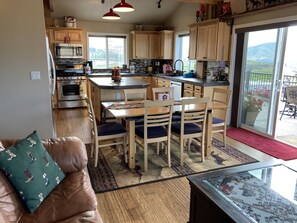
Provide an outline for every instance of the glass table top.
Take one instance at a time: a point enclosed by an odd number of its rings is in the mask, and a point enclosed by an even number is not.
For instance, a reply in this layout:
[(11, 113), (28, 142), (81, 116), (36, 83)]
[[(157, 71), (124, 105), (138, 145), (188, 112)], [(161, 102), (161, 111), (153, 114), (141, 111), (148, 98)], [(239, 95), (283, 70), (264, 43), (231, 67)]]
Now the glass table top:
[(274, 223), (297, 222), (297, 172), (283, 165), (274, 166), (236, 173), (228, 175), (222, 175), (201, 180), (220, 195), (225, 200), (236, 208), (253, 222)]

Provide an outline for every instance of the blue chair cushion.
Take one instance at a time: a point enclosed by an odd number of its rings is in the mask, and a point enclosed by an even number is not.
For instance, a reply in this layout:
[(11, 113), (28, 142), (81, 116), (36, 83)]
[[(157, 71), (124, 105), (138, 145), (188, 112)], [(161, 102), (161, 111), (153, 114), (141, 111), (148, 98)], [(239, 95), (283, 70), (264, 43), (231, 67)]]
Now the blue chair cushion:
[(181, 116), (179, 115), (173, 115), (172, 117), (172, 121), (175, 122), (180, 122), (181, 120)]
[[(184, 124), (184, 132), (185, 136), (187, 134), (199, 133), (202, 132), (202, 129), (198, 126), (192, 123), (188, 123)], [(181, 124), (180, 122), (176, 122), (171, 125), (171, 131), (175, 133), (180, 134), (181, 130)]]
[(214, 117), (213, 116), (212, 123), (213, 124), (225, 123), (224, 122), (224, 120)]
[(123, 133), (125, 133), (127, 132), (123, 125), (119, 123), (108, 123), (106, 124), (98, 125), (97, 128), (98, 132), (98, 136), (111, 135)]
[[(166, 129), (160, 126), (156, 126), (158, 127), (149, 127), (148, 130), (148, 136), (146, 137), (151, 138), (155, 138), (160, 137), (167, 136), (167, 132)], [(139, 126), (135, 128), (135, 134), (140, 137), (143, 138), (144, 138), (144, 126)]]

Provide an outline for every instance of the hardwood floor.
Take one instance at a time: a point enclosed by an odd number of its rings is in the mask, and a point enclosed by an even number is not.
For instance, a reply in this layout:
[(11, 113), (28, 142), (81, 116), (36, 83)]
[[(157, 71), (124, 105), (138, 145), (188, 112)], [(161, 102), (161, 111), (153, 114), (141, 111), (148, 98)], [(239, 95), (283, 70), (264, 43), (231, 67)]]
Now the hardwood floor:
[[(134, 187), (97, 194), (98, 210), (102, 218), (105, 223), (122, 223), (133, 222), (176, 223), (187, 222), (189, 219), (190, 193), (190, 189), (188, 181), (185, 177), (175, 179), (157, 182)], [(89, 122), (87, 116), (87, 110), (79, 108), (77, 109), (67, 109), (55, 110), (54, 115), (55, 119), (57, 136), (76, 136), (80, 138), (86, 143), (90, 143), (90, 133)], [(228, 144), (248, 154), (261, 161), (275, 159), (267, 155), (251, 148), (239, 142), (227, 137), (227, 144)], [(222, 134), (216, 134), (215, 137), (221, 140)]]

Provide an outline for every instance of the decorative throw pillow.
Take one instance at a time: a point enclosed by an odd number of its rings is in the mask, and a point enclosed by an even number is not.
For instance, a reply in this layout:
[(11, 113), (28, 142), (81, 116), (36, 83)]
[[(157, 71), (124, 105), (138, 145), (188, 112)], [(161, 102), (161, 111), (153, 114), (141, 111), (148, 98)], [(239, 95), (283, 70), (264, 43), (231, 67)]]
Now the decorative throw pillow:
[(4, 150), (5, 149), (1, 141), (0, 142), (0, 151)]
[(44, 147), (35, 130), (34, 132), (24, 139), (21, 140), (13, 146), (9, 147), (4, 150), (0, 151), (0, 167), (3, 172), (8, 178), (18, 192), (22, 200), (32, 214), (47, 196), (61, 181), (65, 176), (61, 169), (48, 153)]

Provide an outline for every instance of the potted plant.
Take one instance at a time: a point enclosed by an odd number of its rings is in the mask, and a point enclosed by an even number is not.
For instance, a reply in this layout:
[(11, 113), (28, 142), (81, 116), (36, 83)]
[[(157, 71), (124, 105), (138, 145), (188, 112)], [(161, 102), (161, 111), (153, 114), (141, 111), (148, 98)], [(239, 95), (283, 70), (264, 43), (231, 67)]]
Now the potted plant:
[(245, 94), (245, 95), (243, 103), (243, 110), (246, 115), (245, 124), (253, 126), (257, 117), (259, 112), (262, 111), (263, 105), (263, 100), (257, 98), (257, 94), (253, 91), (250, 91)]

